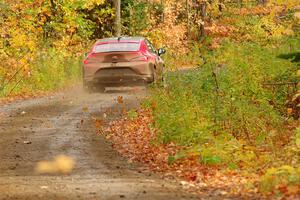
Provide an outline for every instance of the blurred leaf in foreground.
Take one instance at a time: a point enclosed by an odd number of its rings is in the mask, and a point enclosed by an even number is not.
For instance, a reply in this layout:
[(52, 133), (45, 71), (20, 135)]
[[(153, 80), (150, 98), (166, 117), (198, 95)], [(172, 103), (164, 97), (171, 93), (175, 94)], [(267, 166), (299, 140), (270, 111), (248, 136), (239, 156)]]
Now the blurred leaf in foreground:
[(56, 156), (53, 160), (49, 161), (41, 161), (37, 163), (36, 168), (36, 172), (40, 174), (69, 174), (73, 171), (75, 164), (75, 162), (73, 158), (63, 155), (58, 155), (60, 156)]

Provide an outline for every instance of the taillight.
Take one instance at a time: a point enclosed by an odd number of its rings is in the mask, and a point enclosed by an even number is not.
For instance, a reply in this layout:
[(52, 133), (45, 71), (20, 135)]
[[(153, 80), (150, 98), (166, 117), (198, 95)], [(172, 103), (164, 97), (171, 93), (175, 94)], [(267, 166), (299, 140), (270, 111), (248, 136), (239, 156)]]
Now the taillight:
[(88, 64), (89, 62), (89, 57), (90, 59), (93, 55), (93, 53), (89, 53), (86, 58), (85, 58), (83, 62), (84, 64)]
[(130, 61), (142, 61), (147, 62), (148, 61), (148, 57), (143, 55), (141, 56), (139, 56), (131, 59)]
[(88, 58), (86, 58), (83, 62), (84, 64), (88, 64), (89, 62)]

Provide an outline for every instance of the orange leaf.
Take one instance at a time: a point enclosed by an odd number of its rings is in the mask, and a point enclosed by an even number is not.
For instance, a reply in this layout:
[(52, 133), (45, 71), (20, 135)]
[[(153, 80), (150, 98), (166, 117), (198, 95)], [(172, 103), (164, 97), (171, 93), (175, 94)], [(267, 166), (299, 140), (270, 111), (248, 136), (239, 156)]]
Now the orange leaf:
[(117, 102), (121, 104), (122, 103), (124, 102), (123, 97), (124, 96), (118, 96), (117, 101)]

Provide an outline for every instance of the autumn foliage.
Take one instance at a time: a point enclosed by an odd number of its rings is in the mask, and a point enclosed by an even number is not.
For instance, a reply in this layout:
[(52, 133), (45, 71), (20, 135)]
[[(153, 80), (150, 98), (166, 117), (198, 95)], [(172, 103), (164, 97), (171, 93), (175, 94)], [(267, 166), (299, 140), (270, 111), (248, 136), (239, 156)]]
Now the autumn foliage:
[(39, 91), (45, 91), (60, 88), (80, 77), (81, 70), (80, 67), (81, 59), (85, 50), (91, 39), (101, 37), (113, 35), (111, 26), (112, 22), (113, 11), (111, 7), (111, 3), (102, 1), (50, 1), (38, 0), (36, 1), (5, 1), (0, 4), (0, 23), (1, 27), (0, 34), (0, 42), (2, 46), (0, 53), (1, 64), (0, 65), (0, 96), (10, 96), (18, 94), (33, 94)]

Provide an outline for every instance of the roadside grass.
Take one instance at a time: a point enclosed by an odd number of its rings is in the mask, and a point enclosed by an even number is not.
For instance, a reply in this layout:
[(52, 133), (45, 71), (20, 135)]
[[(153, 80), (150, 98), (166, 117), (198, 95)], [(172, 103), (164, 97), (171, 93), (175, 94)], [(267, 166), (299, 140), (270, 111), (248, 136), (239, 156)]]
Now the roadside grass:
[(74, 83), (76, 81), (78, 81), (81, 74), (81, 58), (72, 54), (66, 50), (57, 50), (53, 48), (44, 48), (39, 51), (32, 59), (29, 63), (30, 71), (23, 67), (12, 70), (7, 70), (1, 77), (5, 77), (0, 83), (0, 98), (11, 96), (30, 95), (35, 94), (39, 92), (43, 92), (50, 91), (65, 87), (66, 85)]
[[(276, 85), (276, 83), (298, 82), (297, 70), (300, 68), (299, 63), (294, 61), (296, 57), (284, 59), (282, 55), (296, 52), (300, 41), (296, 38), (285, 38), (279, 40), (275, 40), (266, 45), (250, 42), (237, 43), (228, 41), (224, 41), (218, 49), (207, 53), (205, 65), (186, 73), (177, 72), (171, 73), (167, 76), (167, 88), (153, 88), (150, 96), (144, 103), (145, 108), (152, 110), (154, 120), (153, 125), (157, 132), (157, 138), (153, 141), (158, 144), (167, 144), (174, 143), (179, 146), (185, 147), (189, 150), (177, 152), (173, 155), (169, 155), (169, 163), (180, 162), (185, 158), (197, 156), (200, 164), (251, 173), (264, 174), (259, 189), (265, 192), (271, 192), (275, 190), (279, 193), (298, 194), (299, 180), (300, 171), (298, 135), (296, 135), (297, 122), (290, 117), (285, 106), (287, 100), (291, 99), (297, 88), (292, 88), (288, 85)], [(280, 187), (289, 188), (285, 191), (281, 191)], [(273, 184), (274, 179), (279, 180)]]

